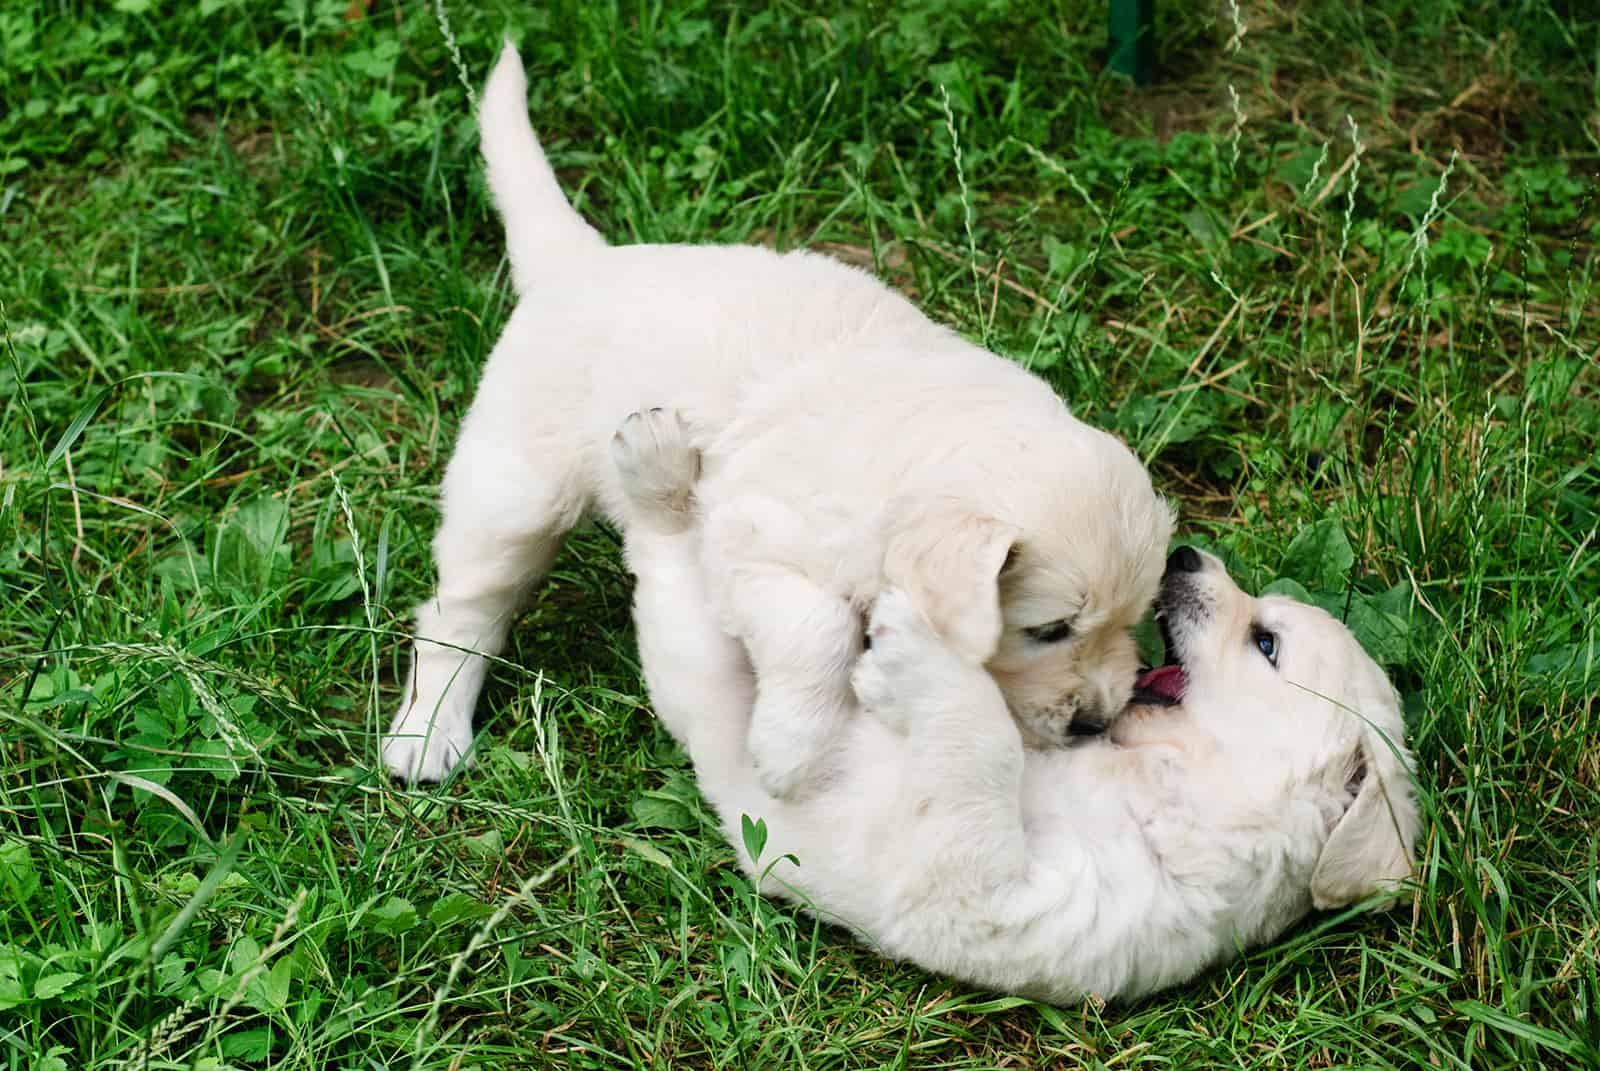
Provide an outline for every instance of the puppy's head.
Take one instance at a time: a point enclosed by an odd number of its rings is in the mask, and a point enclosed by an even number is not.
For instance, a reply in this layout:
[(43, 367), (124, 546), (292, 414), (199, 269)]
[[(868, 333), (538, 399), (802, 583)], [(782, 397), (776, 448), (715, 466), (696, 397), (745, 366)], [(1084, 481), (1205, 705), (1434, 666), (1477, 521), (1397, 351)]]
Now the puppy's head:
[(1152, 490), (1148, 477), (1129, 455), (1125, 466), (1103, 465), (1080, 486), (1052, 488), (992, 503), (994, 516), (975, 512), (969, 498), (926, 498), (895, 507), (884, 572), (887, 582), (909, 593), (945, 641), (990, 670), (1026, 740), (1037, 746), (1060, 745), (1074, 732), (1097, 731), (1126, 706), (1140, 661), (1131, 630), (1155, 596), (1172, 527), (1172, 511)]
[[(1310, 892), (1314, 906), (1324, 909), (1356, 903), (1409, 876), (1419, 823), (1399, 703), (1389, 680), (1345, 626), (1321, 609), (1281, 596), (1251, 597), (1236, 586), (1215, 557), (1182, 546), (1170, 557), (1156, 606), (1169, 664), (1138, 679), (1142, 698), (1181, 704), (1182, 719), (1204, 734), (1238, 785), (1267, 783), (1287, 786), (1290, 800), (1307, 801), (1322, 818)], [(1113, 737), (1126, 744), (1172, 732), (1161, 713), (1146, 707), (1119, 722)]]

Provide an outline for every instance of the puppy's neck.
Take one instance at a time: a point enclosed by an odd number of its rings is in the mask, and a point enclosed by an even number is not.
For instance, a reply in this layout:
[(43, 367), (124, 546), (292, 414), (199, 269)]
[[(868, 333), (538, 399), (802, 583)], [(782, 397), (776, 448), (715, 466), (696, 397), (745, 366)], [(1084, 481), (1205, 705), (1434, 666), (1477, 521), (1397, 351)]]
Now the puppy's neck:
[(1261, 785), (1262, 776), (1278, 777), (1247, 756), (1230, 749), (1213, 733), (1199, 724), (1181, 707), (1150, 707), (1132, 707), (1113, 725), (1102, 761), (1115, 769), (1122, 783), (1128, 786), (1127, 804), (1134, 813), (1149, 809), (1165, 812), (1176, 810), (1181, 819), (1214, 838), (1225, 838), (1228, 831), (1243, 826), (1260, 830), (1262, 801), (1275, 798), (1274, 786)]
[(1231, 749), (1178, 708), (1156, 709), (1132, 724), (1115, 727), (1106, 762), (1121, 767), (1124, 800), (1148, 854), (1151, 880), (1173, 891), (1163, 902), (1187, 924), (1252, 943), (1272, 937), (1309, 906), (1310, 879), (1325, 820), (1313, 802), (1246, 754)]
[(1220, 757), (1220, 743), (1214, 735), (1204, 729), (1180, 706), (1173, 707), (1135, 705), (1124, 712), (1113, 724), (1107, 735), (1110, 743), (1130, 757), (1130, 761), (1175, 764), (1186, 768), (1217, 761)]

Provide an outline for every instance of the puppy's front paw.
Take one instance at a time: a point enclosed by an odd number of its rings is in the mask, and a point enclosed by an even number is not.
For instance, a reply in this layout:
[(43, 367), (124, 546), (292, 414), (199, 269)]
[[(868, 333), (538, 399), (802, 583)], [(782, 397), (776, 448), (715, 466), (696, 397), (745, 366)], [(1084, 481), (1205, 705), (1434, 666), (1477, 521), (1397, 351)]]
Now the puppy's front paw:
[(690, 505), (693, 489), (700, 473), (700, 453), (691, 443), (687, 425), (678, 410), (655, 408), (630, 414), (619, 427), (610, 444), (611, 455), (625, 496), (646, 521), (669, 532), (685, 530), (691, 522)]
[(792, 800), (803, 794), (803, 788), (812, 778), (814, 764), (810, 756), (800, 754), (780, 727), (764, 726), (771, 719), (752, 719), (748, 746), (759, 784), (768, 795), (778, 800)]
[(891, 587), (883, 590), (874, 601), (868, 620), (868, 635), (872, 638), (874, 651), (879, 650), (879, 639), (885, 640), (894, 650), (908, 642), (923, 641), (938, 642), (931, 624), (907, 593), (898, 588)]
[(430, 719), (423, 704), (417, 703), (402, 710), (381, 742), (381, 759), (392, 776), (409, 784), (441, 781), (458, 765), (472, 765), (469, 750), (472, 740), (470, 716), (461, 716), (442, 709)]
[(908, 596), (898, 589), (890, 588), (880, 594), (873, 605), (867, 629), (868, 647), (858, 661), (852, 675), (852, 686), (863, 707), (892, 729), (905, 731), (904, 712), (910, 708), (909, 696), (924, 687), (934, 663), (944, 649), (930, 623)]

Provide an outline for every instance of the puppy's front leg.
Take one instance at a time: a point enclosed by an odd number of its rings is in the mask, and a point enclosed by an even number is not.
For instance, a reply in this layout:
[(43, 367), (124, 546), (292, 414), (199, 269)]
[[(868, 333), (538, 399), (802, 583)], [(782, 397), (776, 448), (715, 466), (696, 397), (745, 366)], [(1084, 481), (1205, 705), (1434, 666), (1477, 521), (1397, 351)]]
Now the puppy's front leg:
[[(725, 505), (704, 519), (703, 540), (695, 530), (694, 490), (701, 462), (681, 415), (669, 409), (649, 409), (627, 417), (612, 440), (611, 450), (628, 508), (635, 516), (629, 554), (642, 589), (635, 617), (652, 694), (689, 695), (697, 690), (688, 673), (671, 669), (672, 664), (708, 662), (707, 674), (731, 680), (724, 643), (737, 643), (724, 633), (716, 643), (694, 623), (714, 599), (724, 628), (744, 646), (738, 674), (747, 686), (752, 668), (756, 682), (748, 735), (749, 754), (765, 789), (776, 797), (789, 797), (822, 773), (829, 748), (853, 706), (848, 673), (859, 651), (859, 623), (848, 601), (821, 588), (788, 562), (783, 542), (807, 538), (805, 526), (793, 511), (772, 500), (752, 498)], [(680, 654), (670, 656), (668, 590), (682, 595), (685, 637)], [(684, 568), (682, 554), (700, 544), (704, 576)], [(715, 577), (716, 595), (708, 594), (704, 578)], [(730, 689), (718, 685), (709, 691), (722, 696)], [(668, 674), (680, 683), (662, 685)]]
[(720, 780), (729, 779), (725, 769), (743, 765), (744, 731), (752, 701), (753, 683), (749, 665), (739, 643), (720, 628), (704, 588), (698, 561), (698, 534), (691, 530), (676, 533), (639, 529), (629, 535), (625, 552), (630, 570), (635, 575), (634, 618), (641, 667), (656, 716), (698, 765)]
[(847, 599), (824, 588), (789, 563), (781, 544), (804, 537), (803, 525), (790, 509), (770, 500), (752, 499), (726, 504), (706, 519), (704, 568), (721, 582), (719, 597), (724, 627), (743, 641), (756, 677), (756, 697), (750, 721), (749, 750), (763, 788), (777, 799), (804, 794), (807, 785), (826, 776), (831, 749), (855, 707), (849, 674), (861, 650), (860, 621)]
[(941, 640), (917, 606), (901, 591), (889, 588), (875, 602), (868, 627), (871, 646), (861, 657), (853, 674), (854, 689), (865, 713), (904, 735), (912, 770), (905, 781), (916, 798), (906, 801), (916, 821), (907, 827), (917, 846), (907, 857), (930, 877), (926, 883), (909, 882), (910, 887), (947, 888), (957, 885), (969, 892), (995, 893), (1024, 876), (1026, 859), (1022, 812), (1023, 746), (999, 688), (981, 665)]
[(826, 775), (829, 753), (855, 706), (849, 684), (851, 666), (860, 652), (859, 623), (847, 601), (823, 590), (801, 574), (774, 569), (738, 576), (730, 603), (756, 675), (757, 689), (751, 716), (749, 750), (764, 789), (779, 799), (805, 793), (806, 783)]

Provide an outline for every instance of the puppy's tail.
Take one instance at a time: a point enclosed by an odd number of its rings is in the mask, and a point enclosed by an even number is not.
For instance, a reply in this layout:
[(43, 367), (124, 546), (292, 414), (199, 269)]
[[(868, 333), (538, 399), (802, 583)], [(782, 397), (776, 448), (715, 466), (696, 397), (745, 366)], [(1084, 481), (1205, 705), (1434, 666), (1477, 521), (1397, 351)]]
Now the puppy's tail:
[(526, 294), (540, 276), (554, 273), (573, 255), (604, 247), (604, 239), (574, 209), (563, 194), (528, 118), (524, 69), (514, 45), (508, 40), (485, 86), (479, 108), (480, 141), (490, 192), (504, 224), (513, 285), (519, 296)]

